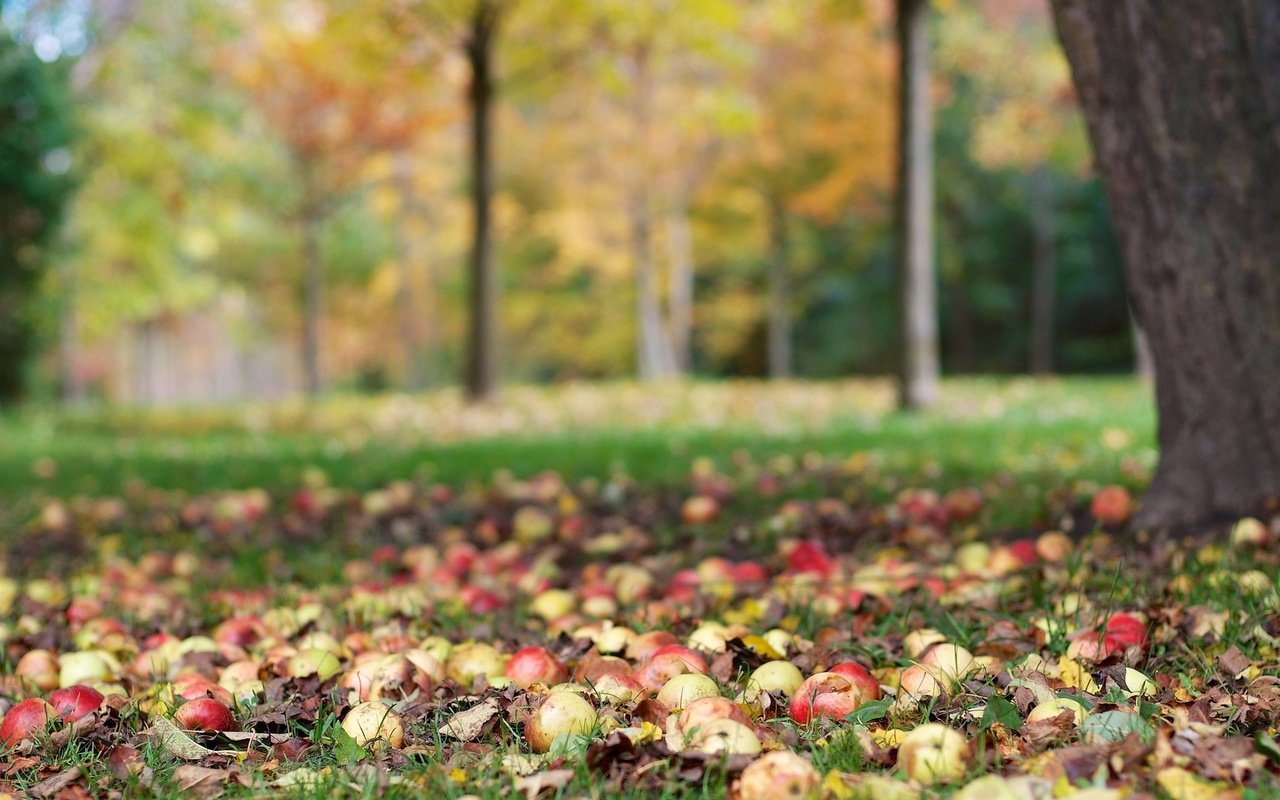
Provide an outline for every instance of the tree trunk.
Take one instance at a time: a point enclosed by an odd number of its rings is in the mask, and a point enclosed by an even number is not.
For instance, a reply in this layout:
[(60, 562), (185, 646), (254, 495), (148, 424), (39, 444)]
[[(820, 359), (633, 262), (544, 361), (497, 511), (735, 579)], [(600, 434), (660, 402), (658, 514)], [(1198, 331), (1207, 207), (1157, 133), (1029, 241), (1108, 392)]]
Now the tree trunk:
[(637, 342), (637, 372), (642, 381), (669, 377), (674, 371), (674, 359), (666, 331), (652, 243), (652, 211), (649, 192), (650, 175), (646, 160), (650, 151), (652, 101), (647, 49), (641, 45), (634, 53), (631, 62), (633, 82), (631, 113), (639, 147), (634, 156), (635, 162), (631, 177), (628, 215), (636, 284)]
[(902, 350), (899, 403), (903, 409), (924, 409), (935, 403), (938, 392), (939, 369), (933, 229), (934, 190), (933, 186), (932, 117), (928, 39), (929, 0), (898, 0), (898, 29), (900, 56), (899, 116), (899, 167), (897, 209), (897, 251), (902, 311)]
[(667, 229), (668, 239), (668, 332), (674, 371), (678, 373), (687, 373), (691, 367), (691, 350), (695, 272), (692, 231), (690, 221), (690, 206), (689, 193), (681, 189), (672, 199), (672, 209), (668, 217)]
[(84, 383), (79, 349), (80, 327), (76, 306), (77, 290), (74, 272), (69, 263), (61, 269), (63, 284), (61, 315), (59, 322), (59, 359), (62, 381), (62, 395), (64, 402), (73, 406), (82, 404), (87, 396), (87, 388)]
[(303, 336), (301, 352), (305, 391), (312, 396), (320, 394), (323, 389), (323, 379), (321, 363), (322, 321), (324, 312), (325, 278), (320, 247), (320, 221), (318, 215), (307, 212), (302, 223), (303, 247)]
[(781, 198), (771, 194), (768, 200), (770, 254), (768, 280), (769, 285), (768, 316), (768, 369), (770, 378), (779, 379), (791, 377), (793, 371), (792, 358), (791, 304), (788, 256), (788, 235), (786, 210)]
[(1032, 173), (1030, 187), (1031, 201), (1030, 208), (1033, 232), (1033, 267), (1029, 365), (1031, 374), (1044, 375), (1052, 374), (1055, 319), (1056, 257), (1055, 237), (1056, 233), (1052, 176), (1047, 167), (1041, 166)]
[(493, 134), (492, 105), (495, 88), (493, 69), (493, 48), (499, 12), (491, 0), (478, 0), (465, 49), (472, 73), (468, 96), (471, 113), (471, 194), (473, 218), (473, 236), (471, 256), (468, 349), (465, 381), (467, 394), (474, 401), (489, 399), (496, 393), (498, 386), (498, 338), (497, 279), (492, 237), (491, 203), (493, 188), (492, 138)]
[(1130, 298), (1136, 321), (1149, 339), (1155, 370), (1161, 460), (1134, 524), (1140, 527), (1178, 526), (1253, 512), (1280, 490), (1280, 249), (1280, 15), (1275, 0), (1182, 0), (1174, 11), (1150, 0), (1053, 0), (1057, 27), (1072, 67), (1127, 268)]
[(400, 152), (395, 157), (395, 180), (400, 200), (396, 222), (396, 248), (399, 277), (397, 300), (403, 361), (404, 387), (411, 391), (421, 390), (426, 385), (420, 343), (419, 322), (422, 318), (415, 295), (412, 264), (413, 250), (409, 226), (412, 209), (415, 203), (412, 181), (412, 162), (407, 152)]
[(1155, 371), (1149, 342), (1147, 337), (1133, 318), (1131, 312), (1130, 321), (1134, 352), (1134, 365), (1135, 375), (1142, 380), (1150, 382), (1154, 380)]

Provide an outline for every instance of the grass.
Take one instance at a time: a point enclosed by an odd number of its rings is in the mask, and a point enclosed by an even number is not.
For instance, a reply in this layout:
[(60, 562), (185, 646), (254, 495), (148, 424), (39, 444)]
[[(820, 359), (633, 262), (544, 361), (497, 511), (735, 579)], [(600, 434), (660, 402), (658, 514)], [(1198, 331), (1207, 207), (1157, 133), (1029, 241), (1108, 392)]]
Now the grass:
[[(610, 557), (591, 556), (573, 541), (544, 551), (555, 584), (575, 589), (599, 560), (642, 565), (660, 578), (712, 556), (756, 557), (776, 575), (787, 562), (778, 547), (797, 533), (781, 512), (790, 499), (812, 510), (837, 498), (850, 516), (822, 535), (843, 554), (846, 573), (896, 569), (956, 583), (960, 546), (1035, 534), (1076, 517), (1078, 548), (1060, 563), (950, 587), (940, 599), (921, 589), (896, 590), (834, 617), (797, 583), (702, 594), (692, 611), (673, 621), (641, 623), (638, 608), (622, 607), (614, 618), (636, 627), (668, 627), (683, 637), (702, 619), (747, 619), (749, 627), (773, 627), (879, 668), (887, 682), (915, 661), (903, 648), (903, 634), (924, 627), (979, 652), (1036, 653), (1057, 663), (1076, 633), (1121, 610), (1146, 612), (1153, 642), (1133, 665), (1161, 681), (1160, 702), (1129, 702), (1121, 693), (1094, 699), (1136, 712), (1167, 738), (1192, 701), (1208, 694), (1225, 701), (1212, 712), (1223, 737), (1257, 737), (1276, 729), (1277, 717), (1233, 713), (1251, 687), (1218, 675), (1217, 660), (1233, 646), (1264, 676), (1278, 675), (1276, 555), (1209, 546), (1157, 561), (1096, 533), (1085, 502), (1099, 484), (1119, 483), (1140, 491), (1155, 461), (1149, 389), (1128, 379), (948, 380), (940, 408), (921, 417), (892, 412), (886, 384), (872, 381), (764, 386), (743, 383), (514, 389), (499, 404), (471, 410), (450, 392), (418, 397), (338, 397), (310, 406), (293, 402), (149, 413), (108, 408), (66, 412), (29, 409), (0, 418), (0, 531), (9, 551), (10, 574), (32, 579), (51, 563), (71, 564), (73, 593), (96, 591), (139, 635), (163, 628), (196, 635), (259, 602), (276, 610), (319, 604), (314, 628), (337, 633), (391, 628), (417, 640), (426, 635), (497, 642), (504, 648), (557, 639), (526, 607), (527, 595), (509, 575), (475, 583), (512, 601), (496, 614), (475, 613), (447, 589), (424, 585), (429, 613), (381, 597), (359, 604), (351, 588), (387, 577), (391, 567), (368, 560), (376, 547), (479, 536), (486, 519), (505, 535), (516, 505), (532, 503), (513, 480), (553, 470), (566, 479), (553, 508), (570, 494), (603, 533), (638, 528), (645, 538)], [(470, 748), (444, 740), (438, 728), (467, 701), (441, 701), (407, 716), (416, 749), (399, 757), (350, 762), (335, 730), (341, 705), (326, 694), (313, 721), (291, 716), (282, 730), (313, 742), (301, 763), (315, 779), (275, 789), (275, 795), (298, 798), (412, 796), (507, 798), (519, 793), (500, 756), (522, 752), (519, 724), (506, 717)], [(879, 711), (854, 727), (771, 721), (779, 742), (808, 756), (822, 774), (896, 774), (868, 736), (934, 719), (966, 729), (981, 753), (966, 777), (1024, 769), (1027, 754), (979, 730), (985, 694), (1001, 688), (992, 679), (950, 701)], [(108, 735), (137, 745), (150, 776), (120, 781), (106, 761), (103, 740), (74, 740), (5, 776), (14, 791), (27, 791), (52, 771), (79, 766), (90, 782), (135, 796), (183, 796), (181, 765), (140, 733), (147, 722), (135, 701)], [(729, 790), (725, 772), (713, 763), (687, 779), (602, 781), (577, 750), (547, 766), (572, 773), (555, 797), (722, 797)], [(885, 512), (904, 487), (949, 488), (979, 486), (987, 502), (977, 521), (919, 541)], [(155, 551), (197, 553), (199, 568), (188, 575), (158, 567), (167, 605), (145, 613), (93, 581), (106, 564), (137, 584), (139, 565)], [(705, 527), (680, 523), (678, 509), (704, 459), (730, 484), (723, 518)], [(340, 494), (324, 524), (293, 530), (285, 519), (289, 496), (321, 474)], [(382, 514), (363, 511), (379, 489), (402, 480), (453, 487), (453, 499)], [(59, 614), (22, 600), (0, 625), (14, 658), (39, 632), (16, 633), (41, 623), (69, 636)], [(259, 522), (220, 519), (219, 498), (256, 487), (273, 495), (271, 511)], [(222, 787), (226, 797), (250, 796), (300, 765), (264, 767), (265, 755), (238, 765), (255, 783)], [(40, 514), (57, 497), (70, 509), (72, 534), (53, 541)], [(83, 498), (121, 496), (126, 514), (109, 522), (94, 521), (95, 505)], [(1280, 788), (1261, 768), (1237, 797), (1267, 797)], [(1111, 779), (1133, 790), (1159, 792), (1149, 771)], [(763, 472), (783, 477), (779, 495), (765, 496), (753, 481)], [(228, 587), (266, 588), (264, 599), (219, 596)], [(1252, 569), (1272, 579), (1270, 589), (1239, 580)], [(828, 790), (829, 798), (849, 800), (857, 789)], [(536, 544), (521, 552), (535, 562), (544, 552)]]

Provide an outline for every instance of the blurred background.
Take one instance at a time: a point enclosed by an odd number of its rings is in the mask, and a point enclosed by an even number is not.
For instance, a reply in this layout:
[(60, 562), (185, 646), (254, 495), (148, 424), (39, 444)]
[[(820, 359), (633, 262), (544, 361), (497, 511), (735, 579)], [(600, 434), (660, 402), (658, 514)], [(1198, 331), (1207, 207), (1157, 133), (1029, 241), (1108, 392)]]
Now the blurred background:
[[(492, 205), (502, 378), (513, 383), (609, 378), (884, 375), (895, 371), (899, 336), (893, 258), (897, 51), (891, 0), (218, 0), (0, 0), (0, 401), (98, 400), (131, 405), (188, 405), (331, 391), (417, 390), (458, 384), (467, 352), (477, 49), (491, 67)], [(1119, 255), (1045, 0), (936, 2), (932, 23), (939, 323), (945, 373), (1117, 373), (1136, 368)]]

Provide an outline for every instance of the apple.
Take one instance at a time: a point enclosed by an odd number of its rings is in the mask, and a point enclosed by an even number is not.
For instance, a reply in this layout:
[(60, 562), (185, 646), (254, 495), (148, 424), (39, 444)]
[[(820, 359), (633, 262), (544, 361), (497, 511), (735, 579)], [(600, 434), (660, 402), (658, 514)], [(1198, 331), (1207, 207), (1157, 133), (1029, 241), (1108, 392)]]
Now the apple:
[(69, 723), (73, 723), (99, 709), (105, 697), (94, 688), (83, 685), (76, 685), (70, 687), (59, 689), (50, 694), (48, 702), (54, 708), (58, 717)]
[(676, 637), (668, 631), (658, 630), (638, 634), (627, 646), (625, 654), (627, 658), (638, 662), (647, 661), (662, 647), (678, 643)]
[(680, 730), (686, 734), (717, 719), (731, 719), (749, 727), (752, 723), (750, 719), (740, 706), (733, 701), (718, 695), (709, 695), (689, 702), (679, 714), (678, 723)]
[(20, 702), (8, 710), (0, 724), (0, 742), (9, 747), (44, 732), (56, 715), (54, 707), (41, 698), (31, 698)]
[(814, 575), (820, 578), (830, 578), (835, 571), (836, 564), (833, 558), (829, 555), (821, 542), (816, 540), (805, 540), (795, 545), (787, 555), (788, 570), (793, 573)]
[(1027, 717), (1027, 722), (1033, 722), (1051, 719), (1068, 712), (1072, 713), (1074, 724), (1079, 725), (1089, 713), (1082, 703), (1070, 698), (1057, 697), (1041, 703), (1031, 710)]
[(526, 689), (535, 683), (553, 685), (567, 680), (568, 673), (565, 667), (545, 648), (537, 646), (527, 646), (515, 652), (507, 662), (503, 674), (521, 689)]
[(1066, 560), (1074, 550), (1074, 544), (1071, 538), (1061, 531), (1049, 531), (1040, 535), (1035, 541), (1035, 550), (1038, 557), (1049, 562), (1060, 562)]
[(42, 691), (49, 691), (59, 687), (59, 666), (57, 657), (47, 650), (39, 649), (34, 649), (29, 651), (20, 658), (14, 670), (14, 674), (24, 682)]
[(694, 525), (708, 524), (716, 519), (720, 512), (719, 502), (713, 497), (705, 495), (694, 495), (683, 502), (681, 509), (681, 518), (684, 523)]
[(789, 709), (792, 719), (799, 724), (806, 724), (819, 717), (842, 719), (850, 714), (863, 702), (864, 698), (857, 684), (845, 676), (830, 672), (820, 672), (805, 680), (792, 696)]
[(576, 606), (576, 599), (572, 593), (563, 589), (548, 589), (541, 592), (530, 601), (528, 608), (530, 613), (548, 622), (564, 617), (573, 612)]
[(515, 540), (524, 544), (529, 544), (542, 541), (549, 537), (554, 532), (554, 521), (547, 512), (536, 506), (525, 506), (517, 510), (512, 519), (512, 535)]
[(590, 703), (577, 693), (564, 691), (557, 691), (549, 694), (525, 721), (525, 735), (532, 750), (537, 753), (548, 753), (557, 737), (590, 734), (597, 724), (597, 713)]
[(1073, 660), (1100, 661), (1124, 647), (1122, 643), (1110, 635), (1092, 630), (1084, 630), (1072, 637), (1066, 652), (1066, 657)]
[(701, 698), (719, 697), (719, 688), (714, 679), (704, 674), (690, 673), (684, 673), (673, 677), (662, 686), (657, 695), (657, 700), (668, 708), (673, 710), (686, 708), (689, 704)]
[(1110, 527), (1122, 525), (1130, 519), (1133, 509), (1133, 504), (1129, 492), (1123, 487), (1112, 485), (1100, 489), (1093, 497), (1090, 508), (1092, 516), (1102, 525)]
[(379, 701), (368, 701), (355, 706), (347, 713), (341, 724), (344, 731), (361, 747), (372, 747), (376, 749), (386, 747), (397, 749), (402, 746), (404, 739), (404, 727), (400, 716), (387, 705)]
[(1146, 624), (1129, 613), (1118, 613), (1112, 615), (1107, 621), (1105, 628), (1106, 636), (1114, 640), (1124, 648), (1133, 647), (1144, 648), (1147, 643)]
[(96, 651), (80, 651), (61, 654), (59, 658), (59, 687), (67, 687), (80, 684), (106, 682), (112, 678), (112, 668), (104, 656)]
[(833, 665), (827, 671), (846, 677), (859, 687), (864, 700), (878, 700), (881, 696), (881, 690), (879, 682), (866, 667), (857, 662), (848, 661)]
[(927, 649), (933, 645), (945, 642), (946, 638), (941, 632), (928, 628), (921, 628), (912, 631), (903, 637), (903, 646), (906, 653), (911, 659), (920, 659)]
[(301, 650), (289, 659), (287, 667), (287, 676), (294, 678), (304, 678), (315, 676), (322, 682), (327, 681), (339, 674), (342, 670), (341, 661), (329, 650), (315, 647)]
[(685, 743), (688, 750), (710, 754), (739, 755), (755, 755), (761, 751), (761, 743), (753, 728), (748, 724), (729, 718), (718, 718), (710, 721), (691, 730)]
[(962, 777), (967, 770), (970, 751), (968, 743), (960, 733), (938, 723), (927, 723), (908, 732), (899, 747), (897, 758), (897, 767), (905, 771), (910, 779), (926, 785), (954, 782)]
[(975, 671), (978, 667), (971, 652), (962, 646), (944, 642), (935, 645), (925, 652), (919, 664), (934, 675), (945, 688), (952, 689)]
[(705, 659), (694, 651), (680, 645), (667, 645), (657, 650), (649, 660), (636, 671), (635, 678), (647, 689), (658, 690), (674, 677), (687, 673), (706, 674), (708, 669)]
[(1239, 520), (1233, 526), (1230, 533), (1230, 543), (1236, 547), (1259, 547), (1267, 545), (1271, 538), (1270, 531), (1261, 521), (1253, 517), (1247, 517)]
[(609, 672), (601, 675), (593, 684), (598, 697), (607, 704), (616, 706), (628, 703), (640, 696), (646, 689), (632, 676), (616, 672)]
[(820, 800), (822, 777), (808, 760), (789, 750), (775, 750), (764, 754), (746, 767), (736, 783), (734, 797), (738, 800)]
[(920, 664), (915, 664), (904, 669), (900, 675), (897, 699), (897, 704), (904, 705), (940, 695), (944, 692), (945, 688), (939, 681), (937, 677)]
[(775, 660), (762, 664), (753, 671), (746, 684), (748, 690), (771, 692), (780, 692), (790, 698), (802, 684), (804, 680), (802, 673), (795, 665), (788, 661)]
[(466, 689), (470, 689), (480, 675), (492, 679), (503, 675), (507, 659), (492, 646), (485, 643), (469, 642), (458, 645), (451, 650), (445, 663), (445, 673), (448, 678)]
[(175, 724), (184, 729), (214, 732), (235, 730), (235, 722), (229, 708), (220, 702), (211, 698), (204, 698), (185, 702), (177, 710), (174, 716)]

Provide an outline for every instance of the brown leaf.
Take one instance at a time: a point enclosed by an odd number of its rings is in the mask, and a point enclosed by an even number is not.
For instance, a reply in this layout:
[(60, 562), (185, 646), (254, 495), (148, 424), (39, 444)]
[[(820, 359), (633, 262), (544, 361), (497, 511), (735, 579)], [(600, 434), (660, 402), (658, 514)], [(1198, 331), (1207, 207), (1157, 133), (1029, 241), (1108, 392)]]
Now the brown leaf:
[(709, 674), (721, 683), (727, 683), (734, 677), (734, 655), (732, 651), (726, 650), (715, 658), (709, 666)]
[(1217, 658), (1217, 666), (1223, 673), (1232, 678), (1248, 669), (1252, 662), (1234, 645)]
[(227, 783), (233, 779), (232, 771), (224, 769), (213, 769), (191, 765), (181, 765), (173, 772), (173, 779), (179, 791), (201, 798), (209, 798), (214, 797), (223, 792)]
[(45, 798), (54, 796), (69, 786), (81, 777), (81, 771), (79, 767), (72, 767), (43, 780), (28, 790), (29, 796), (36, 798)]
[(526, 800), (533, 800), (543, 793), (557, 790), (567, 785), (574, 778), (574, 771), (566, 769), (555, 769), (536, 773), (532, 775), (516, 779), (514, 787), (519, 792), (523, 792)]
[(483, 702), (471, 708), (456, 714), (446, 723), (439, 728), (439, 734), (462, 741), (472, 741), (479, 737), (487, 723), (500, 712), (499, 703), (491, 697)]

